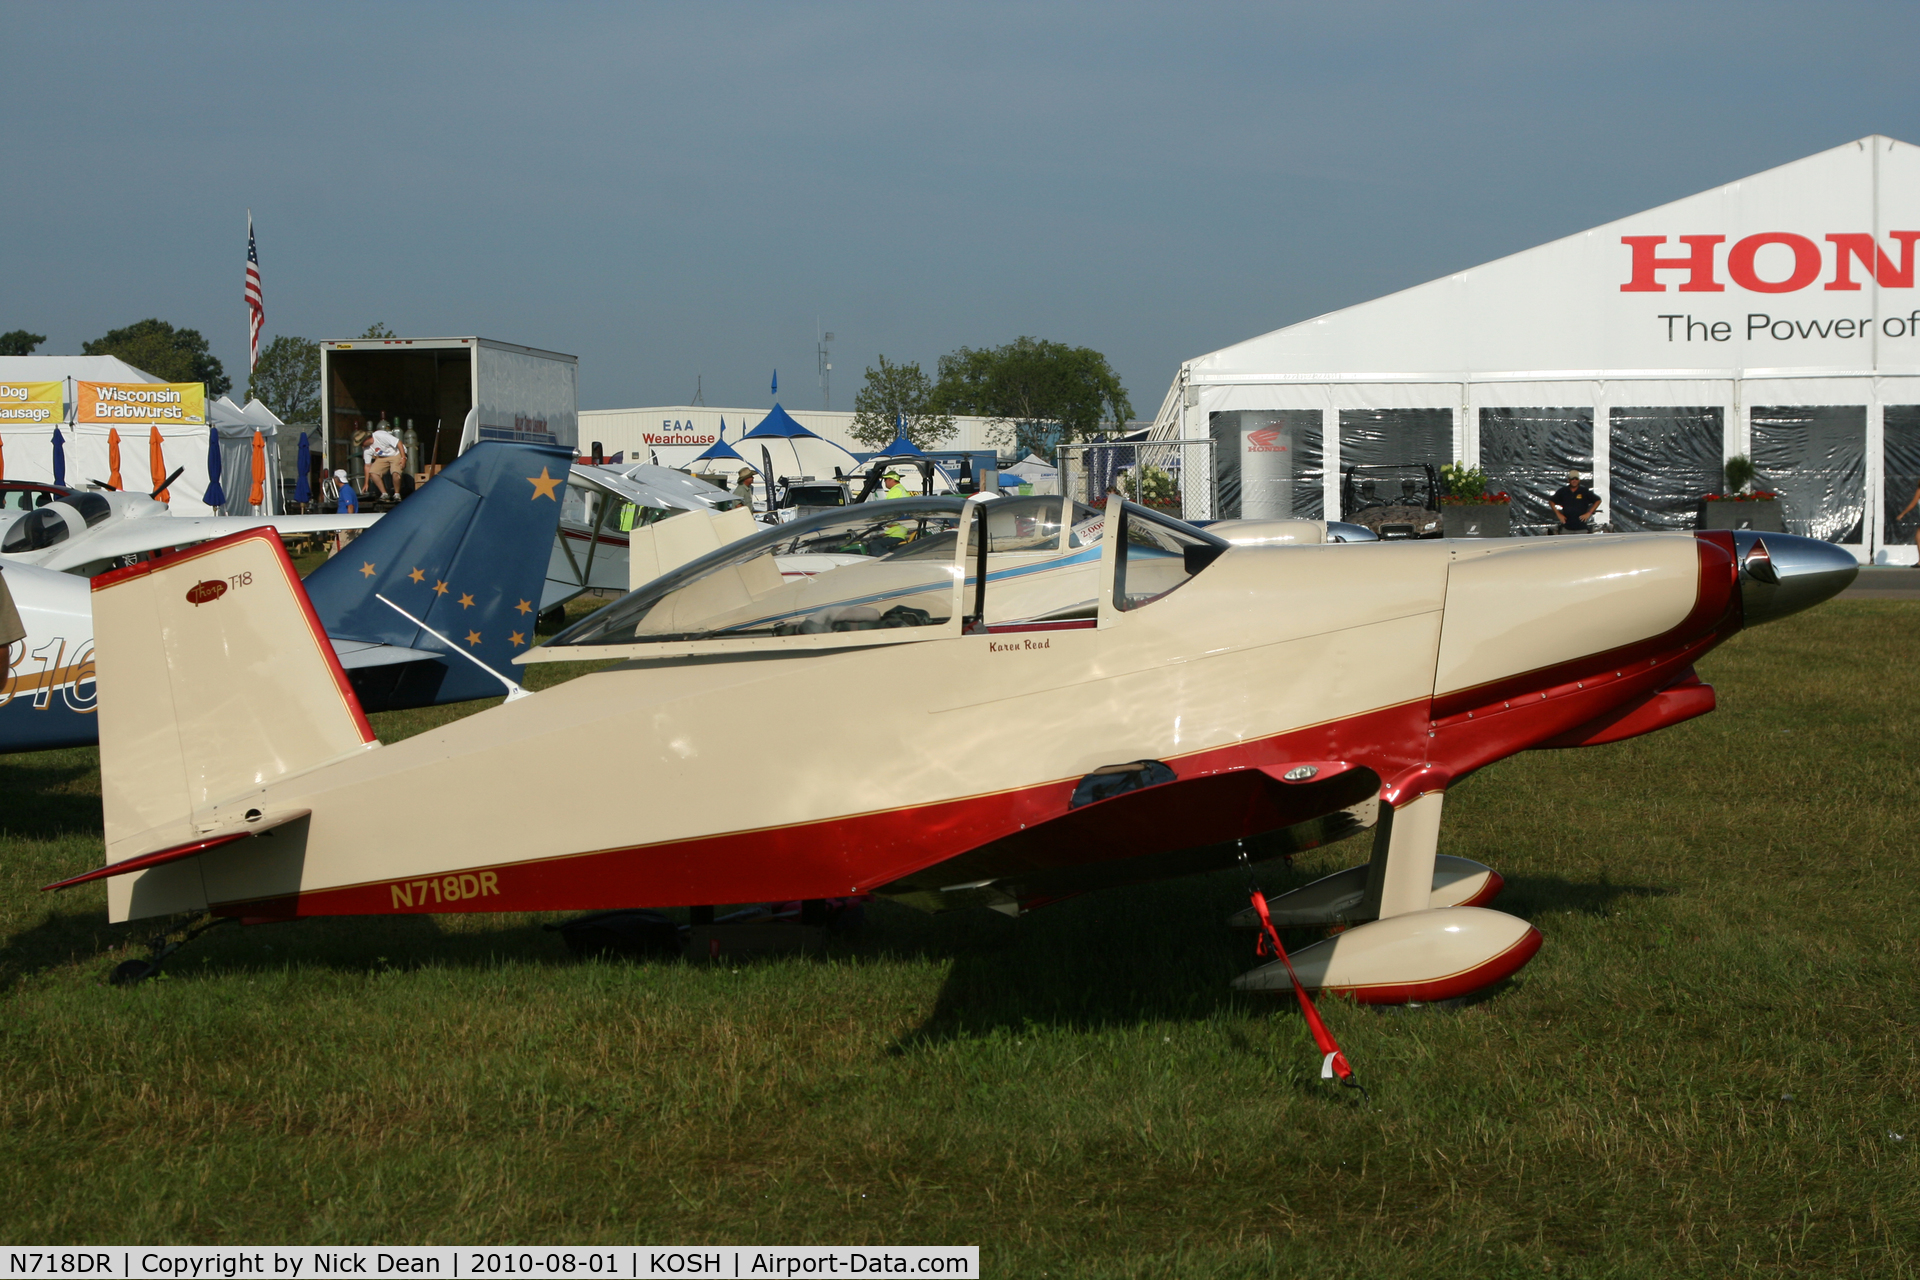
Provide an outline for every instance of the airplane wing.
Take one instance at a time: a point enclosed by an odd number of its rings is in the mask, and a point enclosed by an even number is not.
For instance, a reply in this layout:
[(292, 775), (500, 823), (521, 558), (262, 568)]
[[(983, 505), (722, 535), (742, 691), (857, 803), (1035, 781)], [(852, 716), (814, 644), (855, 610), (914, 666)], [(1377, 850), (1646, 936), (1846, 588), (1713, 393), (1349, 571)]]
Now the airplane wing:
[(270, 526), (283, 534), (303, 534), (369, 528), (381, 517), (378, 513), (357, 514), (295, 515), (252, 517), (166, 517), (123, 521), (69, 540), (40, 564), (53, 570), (70, 570), (99, 561), (170, 548)]

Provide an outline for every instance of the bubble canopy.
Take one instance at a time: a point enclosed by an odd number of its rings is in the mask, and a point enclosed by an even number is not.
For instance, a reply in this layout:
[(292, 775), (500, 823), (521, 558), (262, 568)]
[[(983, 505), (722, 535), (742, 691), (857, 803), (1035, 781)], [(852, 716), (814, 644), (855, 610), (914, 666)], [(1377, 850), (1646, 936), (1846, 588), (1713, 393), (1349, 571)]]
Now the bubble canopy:
[[(962, 498), (900, 499), (829, 511), (750, 536), (670, 572), (554, 637), (544, 648), (550, 650), (657, 644), (677, 647), (692, 642), (783, 640), (791, 636), (845, 637), (849, 643), (895, 638), (870, 634), (952, 626), (955, 620), (960, 572), (957, 557), (958, 532), (968, 506)], [(792, 569), (792, 557), (808, 557), (806, 570)], [(815, 569), (824, 555), (836, 566), (824, 571)]]

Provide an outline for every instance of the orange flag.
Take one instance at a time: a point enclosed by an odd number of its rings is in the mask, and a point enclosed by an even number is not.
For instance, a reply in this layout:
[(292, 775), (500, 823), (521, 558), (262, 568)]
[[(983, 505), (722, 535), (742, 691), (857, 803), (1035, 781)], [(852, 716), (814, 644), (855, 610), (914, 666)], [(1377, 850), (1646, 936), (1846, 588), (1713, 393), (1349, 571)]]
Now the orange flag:
[(160, 429), (156, 426), (151, 429), (150, 438), (150, 465), (152, 481), (156, 491), (153, 496), (163, 503), (169, 502), (169, 491), (161, 487), (165, 484), (168, 474), (162, 446), (162, 439)]
[(108, 439), (109, 465), (110, 469), (109, 486), (115, 490), (121, 490), (123, 486), (121, 472), (121, 441), (116, 429), (110, 428)]
[(252, 485), (249, 501), (256, 508), (264, 503), (264, 489), (266, 469), (264, 439), (261, 431), (257, 430), (253, 433), (252, 456)]

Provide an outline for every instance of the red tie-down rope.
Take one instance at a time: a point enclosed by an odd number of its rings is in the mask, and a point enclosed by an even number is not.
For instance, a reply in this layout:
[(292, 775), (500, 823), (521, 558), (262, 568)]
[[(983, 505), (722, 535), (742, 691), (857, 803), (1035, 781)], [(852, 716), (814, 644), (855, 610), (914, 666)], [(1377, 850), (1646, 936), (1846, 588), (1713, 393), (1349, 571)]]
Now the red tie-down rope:
[[(1256, 943), (1256, 955), (1277, 957), (1285, 967), (1304, 1018), (1319, 1050), (1323, 1053), (1322, 1079), (1337, 1078), (1343, 1086), (1365, 1090), (1358, 1082), (1336, 1039), (1319, 1014), (1314, 1003), (1295, 972), (1270, 916), (1267, 898), (1252, 878), (1251, 868), (1248, 864), (1249, 885), (1252, 903), (1261, 925), (1261, 934)], [(1242, 865), (1248, 865), (1244, 850), (1241, 855)]]

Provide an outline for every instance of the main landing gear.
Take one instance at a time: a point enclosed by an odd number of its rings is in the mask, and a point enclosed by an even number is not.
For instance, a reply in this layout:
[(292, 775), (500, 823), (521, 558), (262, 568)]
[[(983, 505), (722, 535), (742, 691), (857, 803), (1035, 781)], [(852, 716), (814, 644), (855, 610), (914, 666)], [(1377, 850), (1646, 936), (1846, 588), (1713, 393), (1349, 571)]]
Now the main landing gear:
[[(1307, 990), (1344, 994), (1368, 1004), (1424, 1003), (1460, 997), (1502, 981), (1527, 963), (1541, 946), (1541, 935), (1527, 921), (1481, 906), (1499, 893), (1504, 881), (1491, 868), (1464, 858), (1437, 855), (1436, 846), (1445, 791), (1429, 790), (1396, 806), (1383, 798), (1370, 862), (1331, 875), (1276, 898), (1268, 906), (1277, 927), (1351, 926), (1291, 955), (1293, 969)], [(1231, 984), (1238, 990), (1283, 993), (1292, 990), (1286, 969), (1278, 960), (1242, 975)], [(1259, 927), (1251, 907), (1235, 915), (1228, 923), (1241, 928)]]
[(147, 958), (124, 961), (114, 968), (108, 979), (113, 986), (132, 986), (159, 975), (165, 961), (184, 946), (220, 925), (237, 921), (237, 917), (215, 916), (209, 913), (200, 916), (183, 929), (166, 934), (156, 935), (148, 941), (149, 953)]

